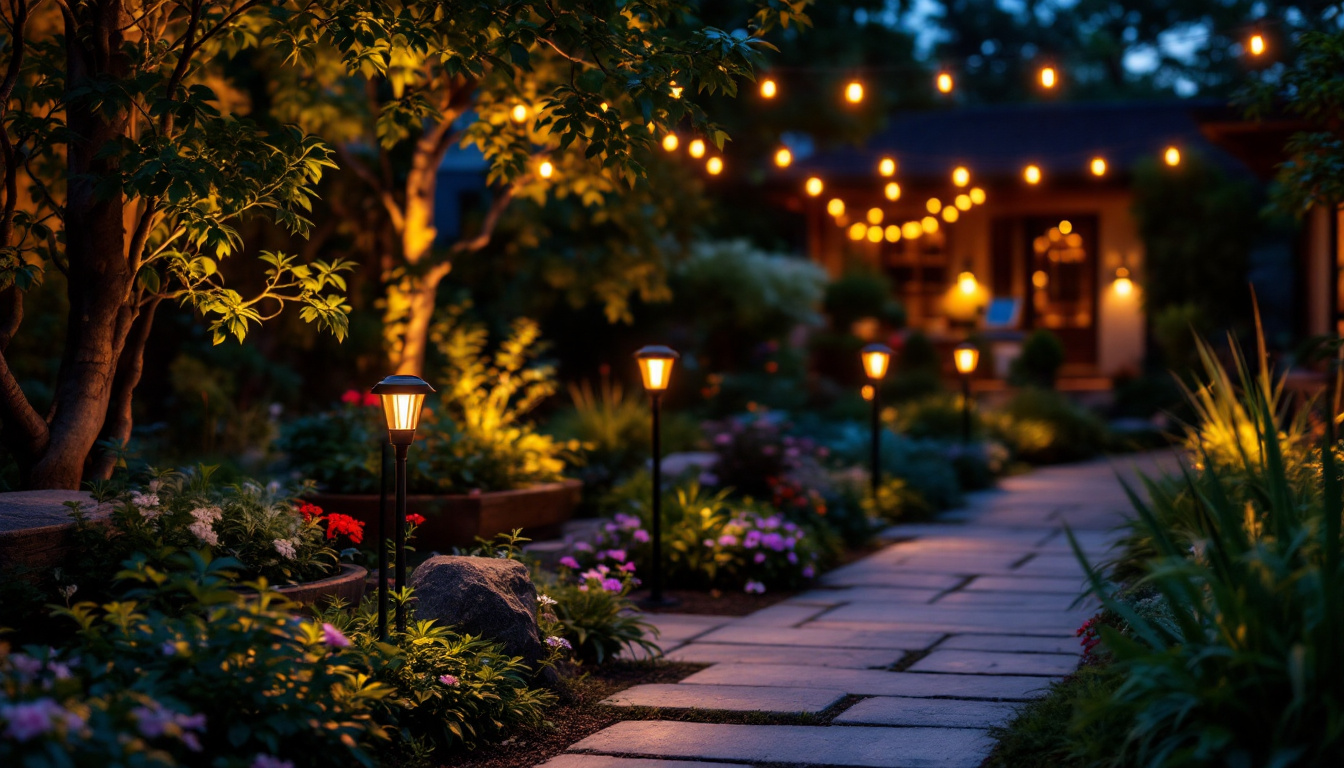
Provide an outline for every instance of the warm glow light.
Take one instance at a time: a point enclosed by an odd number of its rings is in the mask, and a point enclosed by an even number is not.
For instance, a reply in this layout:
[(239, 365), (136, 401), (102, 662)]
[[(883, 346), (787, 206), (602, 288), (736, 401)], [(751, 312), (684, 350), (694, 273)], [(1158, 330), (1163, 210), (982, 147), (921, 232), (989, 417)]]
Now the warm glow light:
[(549, 161), (543, 161), (538, 168), (539, 175), (544, 179), (550, 179), (554, 172), (554, 165)]
[(861, 222), (855, 222), (848, 228), (848, 235), (851, 240), (858, 241), (862, 240), (867, 235), (867, 228), (865, 224)]
[(921, 229), (926, 233), (932, 234), (939, 229), (939, 223), (938, 219), (932, 216), (925, 216), (920, 222)]
[(379, 396), (389, 434), (390, 442), (397, 445), (410, 445), (414, 439), (414, 433), (418, 425), (425, 395), (434, 391), (428, 384), (418, 377), (406, 375), (393, 375), (385, 378), (372, 388), (371, 393)]
[(1178, 148), (1174, 146), (1169, 146), (1165, 151), (1164, 156), (1164, 160), (1166, 164), (1173, 167), (1179, 165), (1181, 158), (1181, 154)]
[(1048, 273), (1043, 270), (1036, 270), (1032, 276), (1032, 282), (1034, 287), (1039, 288), (1044, 288), (1048, 285), (1049, 279)]
[(777, 94), (778, 89), (776, 81), (768, 78), (761, 82), (760, 91), (762, 98), (770, 99), (774, 98)]
[(968, 271), (963, 271), (958, 275), (957, 282), (957, 289), (964, 295), (971, 296), (975, 294), (978, 288), (978, 282), (973, 274)]
[(516, 122), (521, 123), (528, 119), (529, 113), (528, 108), (522, 104), (516, 104), (511, 111), (511, 118)]
[(884, 345), (878, 344), (867, 344), (861, 351), (861, 357), (865, 373), (871, 380), (881, 380), (885, 375), (889, 366), (892, 350)]
[(886, 177), (892, 176), (896, 171), (896, 163), (894, 159), (887, 157), (883, 157), (878, 164), (878, 170), (880, 175)]
[(907, 239), (916, 239), (924, 233), (921, 224), (916, 221), (911, 221), (902, 224), (902, 234)]
[(930, 198), (926, 203), (926, 207), (929, 213), (936, 214), (943, 208), (941, 201), (936, 198)]
[(1113, 284), (1113, 287), (1117, 295), (1124, 297), (1131, 295), (1134, 289), (1133, 283), (1129, 275), (1129, 269), (1122, 267), (1116, 270), (1116, 278)]
[(845, 93), (845, 97), (848, 102), (857, 104), (863, 100), (864, 94), (864, 89), (862, 84), (857, 81), (852, 81), (846, 85)]
[(844, 214), (845, 210), (845, 203), (839, 198), (833, 198), (827, 202), (827, 212), (834, 217), (838, 217)]
[(680, 99), (683, 91), (683, 87), (678, 86), (675, 80), (669, 82), (669, 92), (673, 99)]
[(899, 241), (902, 235), (900, 226), (894, 224), (890, 224), (885, 228), (884, 233), (885, 239), (889, 242), (894, 243)]
[(884, 192), (885, 197), (889, 200), (894, 201), (899, 199), (901, 194), (901, 187), (895, 182), (890, 182), (885, 185)]
[(936, 81), (936, 86), (939, 92), (945, 94), (950, 93), (953, 89), (954, 83), (952, 75), (946, 72), (938, 73)]
[(960, 194), (955, 197), (954, 204), (956, 208), (962, 211), (968, 211), (972, 206), (972, 200), (970, 196), (966, 194)]
[(956, 347), (954, 351), (954, 361), (957, 371), (962, 375), (968, 375), (974, 372), (978, 364), (979, 354), (978, 348), (968, 342), (964, 342)]
[(879, 243), (883, 240), (884, 234), (882, 227), (874, 225), (867, 228), (866, 234), (869, 241), (873, 243)]
[(675, 151), (679, 145), (679, 140), (676, 134), (669, 134), (662, 140), (662, 145), (665, 150), (669, 152)]
[(1033, 164), (1027, 166), (1024, 170), (1023, 175), (1026, 182), (1033, 185), (1039, 183), (1042, 177), (1041, 169), (1037, 166)]
[(1257, 33), (1250, 36), (1248, 47), (1251, 54), (1257, 56), (1263, 55), (1266, 50), (1266, 42), (1264, 36)]
[(1052, 66), (1045, 66), (1040, 69), (1039, 76), (1039, 80), (1042, 86), (1047, 89), (1053, 89), (1057, 84), (1057, 72)]
[(722, 172), (724, 165), (723, 160), (718, 157), (711, 157), (706, 164), (706, 170), (711, 175), (717, 175)]
[(697, 159), (703, 157), (706, 151), (706, 143), (701, 139), (695, 139), (689, 144), (688, 151), (691, 157)]
[(775, 154), (774, 161), (777, 166), (781, 168), (787, 167), (792, 163), (793, 157), (791, 151), (787, 148), (780, 148)]
[(875, 391), (873, 386), (865, 384), (861, 388), (861, 396), (866, 401), (870, 401), (874, 398)]
[(882, 210), (875, 207), (868, 210), (867, 215), (867, 221), (871, 224), (879, 224), (882, 222), (884, 214)]
[(1073, 226), (1069, 220), (1061, 220), (1058, 226), (1060, 233), (1066, 235), (1073, 231)]
[(424, 398), (422, 394), (395, 394), (381, 396), (386, 422), (389, 430), (399, 431), (406, 430), (414, 431), (417, 427)]
[(608, 111), (610, 105), (606, 102), (601, 102), (599, 106), (600, 110), (604, 113)]
[(805, 190), (809, 196), (817, 197), (823, 190), (824, 185), (821, 179), (817, 177), (810, 177), (805, 184)]
[(955, 206), (948, 206), (943, 208), (941, 214), (944, 220), (949, 223), (957, 221), (961, 212)]
[(964, 167), (957, 167), (953, 172), (952, 177), (954, 184), (959, 187), (964, 187), (969, 183), (970, 177), (970, 171)]
[(1105, 159), (1101, 157), (1096, 157), (1091, 160), (1090, 169), (1092, 174), (1099, 177), (1104, 175), (1107, 170), (1107, 163)]
[(971, 189), (969, 192), (969, 196), (972, 202), (973, 203), (978, 205), (984, 203), (986, 199), (986, 192), (982, 189), (977, 187)]
[(675, 362), (679, 358), (679, 354), (666, 346), (656, 345), (643, 347), (635, 353), (639, 366), (644, 385), (648, 391), (657, 393), (666, 390), (669, 384), (671, 371)]

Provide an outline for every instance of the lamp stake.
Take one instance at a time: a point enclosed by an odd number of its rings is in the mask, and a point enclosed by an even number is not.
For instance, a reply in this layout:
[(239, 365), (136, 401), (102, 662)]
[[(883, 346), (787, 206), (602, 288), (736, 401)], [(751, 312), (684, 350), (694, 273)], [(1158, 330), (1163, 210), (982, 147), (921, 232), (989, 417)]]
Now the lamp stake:
[(377, 602), (379, 639), (385, 641), (387, 636), (387, 602), (388, 598), (387, 581), (387, 527), (386, 523), (387, 507), (386, 466), (388, 462), (388, 453), (389, 443), (383, 442), (381, 446), (380, 461), (379, 484), (380, 495), (377, 533), (378, 537), (378, 585)]

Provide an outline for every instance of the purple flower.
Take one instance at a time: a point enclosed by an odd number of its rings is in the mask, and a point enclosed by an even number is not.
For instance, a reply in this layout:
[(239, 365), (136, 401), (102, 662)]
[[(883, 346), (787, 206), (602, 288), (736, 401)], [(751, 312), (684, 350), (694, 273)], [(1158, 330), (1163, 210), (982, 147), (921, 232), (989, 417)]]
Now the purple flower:
[(620, 549), (613, 549), (606, 552), (606, 557), (619, 562), (624, 562), (627, 557), (627, 551)]
[(796, 564), (798, 561), (798, 555), (794, 552), (788, 552), (787, 557), (788, 561), (792, 564)]
[(545, 643), (552, 648), (557, 648), (572, 649), (570, 642), (564, 638), (556, 636), (551, 636), (546, 638)]
[(577, 570), (580, 566), (577, 560), (570, 556), (564, 556), (559, 561), (560, 565), (568, 568)]
[(177, 654), (177, 644), (172, 641), (165, 641), (161, 646), (161, 653), (165, 656), (173, 656)]
[(763, 594), (765, 591), (765, 587), (761, 582), (752, 580), (747, 582), (744, 587), (744, 592), (751, 594)]
[(784, 548), (792, 550), (796, 545), (796, 539), (793, 537), (787, 537), (783, 539), (783, 544)]
[(732, 441), (732, 436), (728, 433), (721, 433), (715, 436), (714, 441), (716, 445), (724, 446), (729, 445)]
[(339, 629), (328, 623), (323, 623), (322, 628), (325, 643), (330, 646), (340, 648), (350, 647), (350, 641)]
[(0, 719), (8, 724), (3, 732), (4, 736), (23, 742), (47, 733), (59, 723), (63, 723), (67, 729), (76, 729), (83, 726), (84, 720), (74, 713), (68, 712), (51, 698), (41, 698), (34, 701), (0, 706)]
[(585, 542), (579, 542), (574, 545), (574, 550), (582, 552), (592, 552), (593, 550), (592, 545)]
[(623, 587), (622, 583), (619, 579), (611, 578), (606, 578), (601, 583), (602, 588), (609, 592), (620, 592)]
[(637, 529), (632, 534), (635, 541), (643, 543), (650, 541), (650, 535), (648, 531), (641, 529)]
[(777, 533), (771, 532), (762, 537), (762, 544), (766, 547), (775, 551), (781, 551), (785, 548), (784, 543), (784, 538)]
[(712, 548), (715, 544), (713, 540), (708, 538), (703, 540), (703, 545), (708, 548)]
[(766, 558), (766, 554), (762, 552), (758, 552), (753, 556), (753, 561), (758, 564), (765, 562)]
[(812, 579), (815, 575), (815, 568), (811, 565), (806, 565), (802, 570), (802, 574), (804, 578)]
[(636, 567), (634, 562), (627, 562), (619, 566), (619, 570), (627, 573), (636, 571)]
[(294, 768), (294, 763), (291, 761), (286, 761), (276, 757), (266, 754), (257, 754), (249, 768)]
[(743, 542), (743, 546), (749, 549), (753, 549), (760, 545), (761, 535), (757, 530), (751, 530), (746, 533)]
[(458, 685), (459, 681), (457, 677), (450, 674), (445, 674), (438, 678), (440, 683), (446, 686), (452, 687)]

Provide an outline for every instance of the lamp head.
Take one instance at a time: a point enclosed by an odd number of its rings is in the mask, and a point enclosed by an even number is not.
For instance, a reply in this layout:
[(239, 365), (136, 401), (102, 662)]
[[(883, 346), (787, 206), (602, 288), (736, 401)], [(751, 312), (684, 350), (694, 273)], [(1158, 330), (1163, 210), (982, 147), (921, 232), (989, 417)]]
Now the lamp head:
[(954, 362), (957, 370), (962, 376), (969, 375), (974, 372), (977, 366), (980, 353), (978, 347), (969, 342), (963, 342), (956, 347), (954, 351)]
[(861, 349), (861, 357), (865, 373), (871, 380), (878, 381), (884, 378), (889, 366), (892, 350), (883, 344), (872, 343), (865, 346)]
[(431, 386), (419, 377), (410, 375), (391, 375), (382, 380), (372, 388), (371, 393), (380, 396), (391, 443), (395, 445), (409, 445), (413, 442), (420, 417), (425, 395), (435, 391)]
[(670, 381), (670, 374), (676, 360), (680, 357), (679, 353), (669, 347), (661, 345), (650, 345), (639, 349), (634, 355), (639, 365), (645, 388), (651, 393), (661, 393), (667, 389)]

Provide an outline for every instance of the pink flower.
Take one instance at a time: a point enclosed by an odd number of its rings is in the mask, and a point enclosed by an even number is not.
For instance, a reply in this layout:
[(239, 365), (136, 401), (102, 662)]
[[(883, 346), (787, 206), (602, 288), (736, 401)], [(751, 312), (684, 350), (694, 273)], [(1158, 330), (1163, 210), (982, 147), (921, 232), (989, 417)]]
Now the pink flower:
[(811, 565), (806, 565), (802, 570), (802, 574), (804, 578), (810, 579), (814, 577), (815, 573), (815, 568)]
[(744, 591), (749, 594), (763, 594), (766, 590), (762, 582), (752, 580), (747, 582), (744, 587)]
[(623, 587), (622, 582), (618, 579), (613, 578), (603, 579), (602, 584), (603, 589), (609, 592), (620, 592)]
[(627, 554), (625, 550), (617, 549), (614, 549), (607, 551), (606, 556), (610, 559), (620, 562), (624, 562), (627, 558)]
[(322, 628), (325, 643), (330, 646), (340, 648), (350, 647), (351, 642), (339, 629), (328, 623), (323, 623)]
[(635, 541), (642, 543), (647, 543), (651, 538), (648, 531), (641, 529), (636, 529), (632, 535)]
[(735, 546), (738, 542), (737, 537), (730, 534), (724, 534), (719, 537), (718, 542), (721, 545), (727, 547)]
[(757, 552), (752, 560), (757, 564), (764, 563), (766, 559), (766, 555), (761, 552)]
[(439, 677), (439, 682), (446, 686), (452, 687), (458, 685), (459, 681), (457, 677), (450, 674), (446, 674)]
[(619, 566), (619, 570), (625, 572), (632, 572), (636, 570), (635, 562), (628, 562)]
[(570, 556), (564, 556), (559, 561), (559, 565), (576, 570), (580, 568), (580, 565), (576, 559)]

